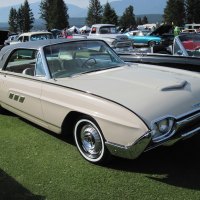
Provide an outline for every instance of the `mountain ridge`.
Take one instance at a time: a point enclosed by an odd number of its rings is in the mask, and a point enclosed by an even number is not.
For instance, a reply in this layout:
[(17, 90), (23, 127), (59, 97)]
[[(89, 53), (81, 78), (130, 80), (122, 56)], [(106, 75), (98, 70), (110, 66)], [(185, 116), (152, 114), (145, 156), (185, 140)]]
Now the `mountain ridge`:
[[(141, 1), (135, 0), (116, 0), (110, 2), (111, 7), (114, 8), (118, 16), (121, 16), (125, 10), (131, 4), (134, 8), (134, 14), (136, 15), (159, 14), (163, 14), (164, 7), (166, 6), (166, 0), (152, 0), (150, 1), (155, 3), (149, 3), (149, 0), (139, 0)], [(68, 13), (70, 17), (71, 18), (82, 17), (86, 17), (88, 8), (82, 8), (72, 4), (67, 3), (66, 0), (65, 1), (65, 2), (68, 8)], [(9, 13), (11, 8), (12, 7), (16, 9), (20, 8), (20, 4), (1, 8), (0, 9), (0, 22), (8, 22)], [(32, 11), (34, 15), (35, 19), (39, 19), (40, 16), (39, 9), (40, 2), (38, 1), (38, 2), (29, 4)]]
[[(143, 16), (147, 16), (149, 23), (161, 23), (163, 20), (162, 15), (158, 14), (148, 14), (144, 15), (136, 15), (136, 17), (140, 17), (142, 18)], [(79, 18), (75, 17), (73, 18), (69, 18), (69, 23), (70, 27), (73, 26), (79, 27), (79, 28), (85, 25), (86, 23), (85, 24), (86, 19), (85, 17), (81, 17)], [(34, 25), (34, 30), (44, 30), (45, 28), (45, 23), (40, 19), (36, 19)], [(0, 21), (0, 29), (7, 30), (9, 26), (7, 22), (3, 22), (1, 23)]]

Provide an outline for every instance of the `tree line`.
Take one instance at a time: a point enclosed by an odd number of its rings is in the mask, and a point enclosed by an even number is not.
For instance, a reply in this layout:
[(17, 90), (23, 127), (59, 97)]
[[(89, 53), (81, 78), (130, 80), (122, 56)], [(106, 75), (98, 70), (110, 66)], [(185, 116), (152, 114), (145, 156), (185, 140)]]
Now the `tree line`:
[[(86, 20), (86, 25), (90, 26), (97, 23), (103, 23), (114, 24), (123, 28), (136, 28), (137, 25), (147, 24), (148, 20), (146, 16), (142, 18), (138, 17), (136, 18), (134, 13), (134, 9), (133, 5), (129, 5), (124, 11), (122, 16), (119, 17), (108, 1), (104, 6), (101, 5), (100, 0), (90, 0)], [(200, 0), (168, 0), (165, 8), (163, 18), (165, 23), (174, 24), (172, 25), (181, 26), (187, 23), (200, 23)], [(41, 0), (39, 15), (40, 13), (40, 18), (44, 20), (47, 31), (56, 28), (57, 29), (63, 29), (69, 26), (69, 21), (68, 8), (64, 0)], [(29, 5), (28, 0), (25, 0), (18, 10), (14, 8), (10, 8), (9, 21), (9, 30), (12, 32), (26, 32), (30, 31), (33, 27), (34, 21), (34, 16), (32, 11)]]
[(187, 23), (200, 23), (200, 0), (168, 0), (167, 3), (167, 4), (164, 10), (164, 15), (163, 17), (165, 22), (171, 24), (178, 26), (182, 26)]
[[(148, 23), (148, 19), (145, 15), (142, 19), (141, 17), (136, 18), (134, 12), (134, 7), (131, 5), (127, 7), (121, 17), (117, 16), (115, 11), (108, 2), (103, 6), (101, 4), (99, 0), (90, 0), (86, 19), (86, 23), (89, 27), (93, 24), (100, 23), (114, 24), (118, 26), (126, 28)], [(57, 29), (63, 29), (69, 26), (69, 21), (68, 8), (64, 1), (65, 0), (41, 0), (39, 15), (40, 13), (40, 18), (44, 20), (46, 29), (49, 30), (56, 28)], [(25, 32), (29, 31), (33, 28), (34, 20), (34, 16), (32, 11), (29, 5), (28, 0), (25, 0), (19, 9), (11, 8), (10, 11), (8, 25), (9, 23), (9, 30), (12, 32)]]

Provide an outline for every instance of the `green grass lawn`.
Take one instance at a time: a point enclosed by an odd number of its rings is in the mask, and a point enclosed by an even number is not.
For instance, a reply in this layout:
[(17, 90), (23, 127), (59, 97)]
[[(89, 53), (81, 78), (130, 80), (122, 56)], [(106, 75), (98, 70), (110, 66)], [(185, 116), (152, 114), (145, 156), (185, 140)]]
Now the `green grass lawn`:
[(111, 199), (118, 200), (133, 200), (138, 199), (147, 200), (151, 199), (172, 200), (178, 199), (183, 200), (200, 200), (200, 136), (196, 136), (188, 140), (179, 143), (172, 147), (159, 148), (144, 154), (136, 160), (127, 160), (118, 158), (114, 158), (109, 164), (102, 166), (91, 164), (83, 159), (72, 142), (68, 142), (50, 133), (9, 113), (5, 115), (0, 115), (0, 200), (28, 199), (69, 200), (74, 199), (79, 200), (103, 199), (107, 200)]

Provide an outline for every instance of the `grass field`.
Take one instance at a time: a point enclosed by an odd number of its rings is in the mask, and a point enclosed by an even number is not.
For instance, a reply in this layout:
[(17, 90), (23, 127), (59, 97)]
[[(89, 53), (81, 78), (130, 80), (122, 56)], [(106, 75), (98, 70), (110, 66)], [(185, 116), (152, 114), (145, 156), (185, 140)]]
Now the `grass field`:
[(21, 200), (28, 199), (32, 200), (36, 199), (41, 200), (45, 199), (52, 200), (80, 200), (102, 199), (108, 200), (112, 199), (117, 200), (133, 200), (137, 199), (148, 200), (152, 199), (171, 200), (200, 200), (200, 136), (196, 136), (188, 140), (179, 143), (172, 147), (166, 148), (160, 148), (144, 154), (136, 160), (128, 160), (116, 158), (110, 163), (103, 166), (94, 165), (87, 162), (81, 157), (73, 144), (55, 136), (51, 133), (25, 121), (18, 117), (8, 113), (4, 115), (0, 115), (0, 200)]

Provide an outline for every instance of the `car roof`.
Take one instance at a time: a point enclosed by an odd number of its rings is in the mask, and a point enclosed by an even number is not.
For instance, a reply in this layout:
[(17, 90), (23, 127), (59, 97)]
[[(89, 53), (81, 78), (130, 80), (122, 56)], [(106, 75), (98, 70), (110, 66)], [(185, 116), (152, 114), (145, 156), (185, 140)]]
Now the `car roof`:
[[(21, 42), (16, 44), (8, 45), (4, 47), (0, 50), (0, 64), (5, 63), (5, 61), (10, 53), (11, 52), (16, 49), (33, 49), (38, 50), (46, 46), (62, 43), (66, 43), (76, 41), (84, 41), (89, 40), (94, 41), (101, 41), (98, 39), (66, 39), (67, 38), (63, 39), (61, 38), (59, 39), (55, 39), (41, 40), (26, 42)], [(0, 67), (1, 69), (1, 65)]]
[[(58, 38), (60, 39), (56, 39), (40, 40), (35, 41), (23, 42), (19, 43), (6, 46), (2, 48), (0, 52), (11, 50), (17, 48), (23, 48), (38, 49), (42, 47), (54, 44), (62, 43), (65, 42), (76, 41), (79, 39), (66, 39)], [(81, 39), (84, 40), (86, 39)]]
[(28, 36), (42, 34), (53, 34), (51, 32), (45, 31), (38, 31), (36, 32), (28, 32), (20, 34), (20, 36)]
[(0, 54), (4, 54), (4, 53), (9, 51), (9, 52), (17, 48), (21, 48), (21, 49), (25, 48), (32, 49), (36, 49), (38, 50), (39, 48), (51, 45), (62, 43), (64, 43), (76, 41), (83, 41), (87, 40), (96, 41), (103, 41), (99, 39), (96, 39), (78, 38), (74, 39), (59, 38), (55, 39), (39, 40), (36, 41), (22, 42), (15, 44), (5, 46), (0, 50)]

